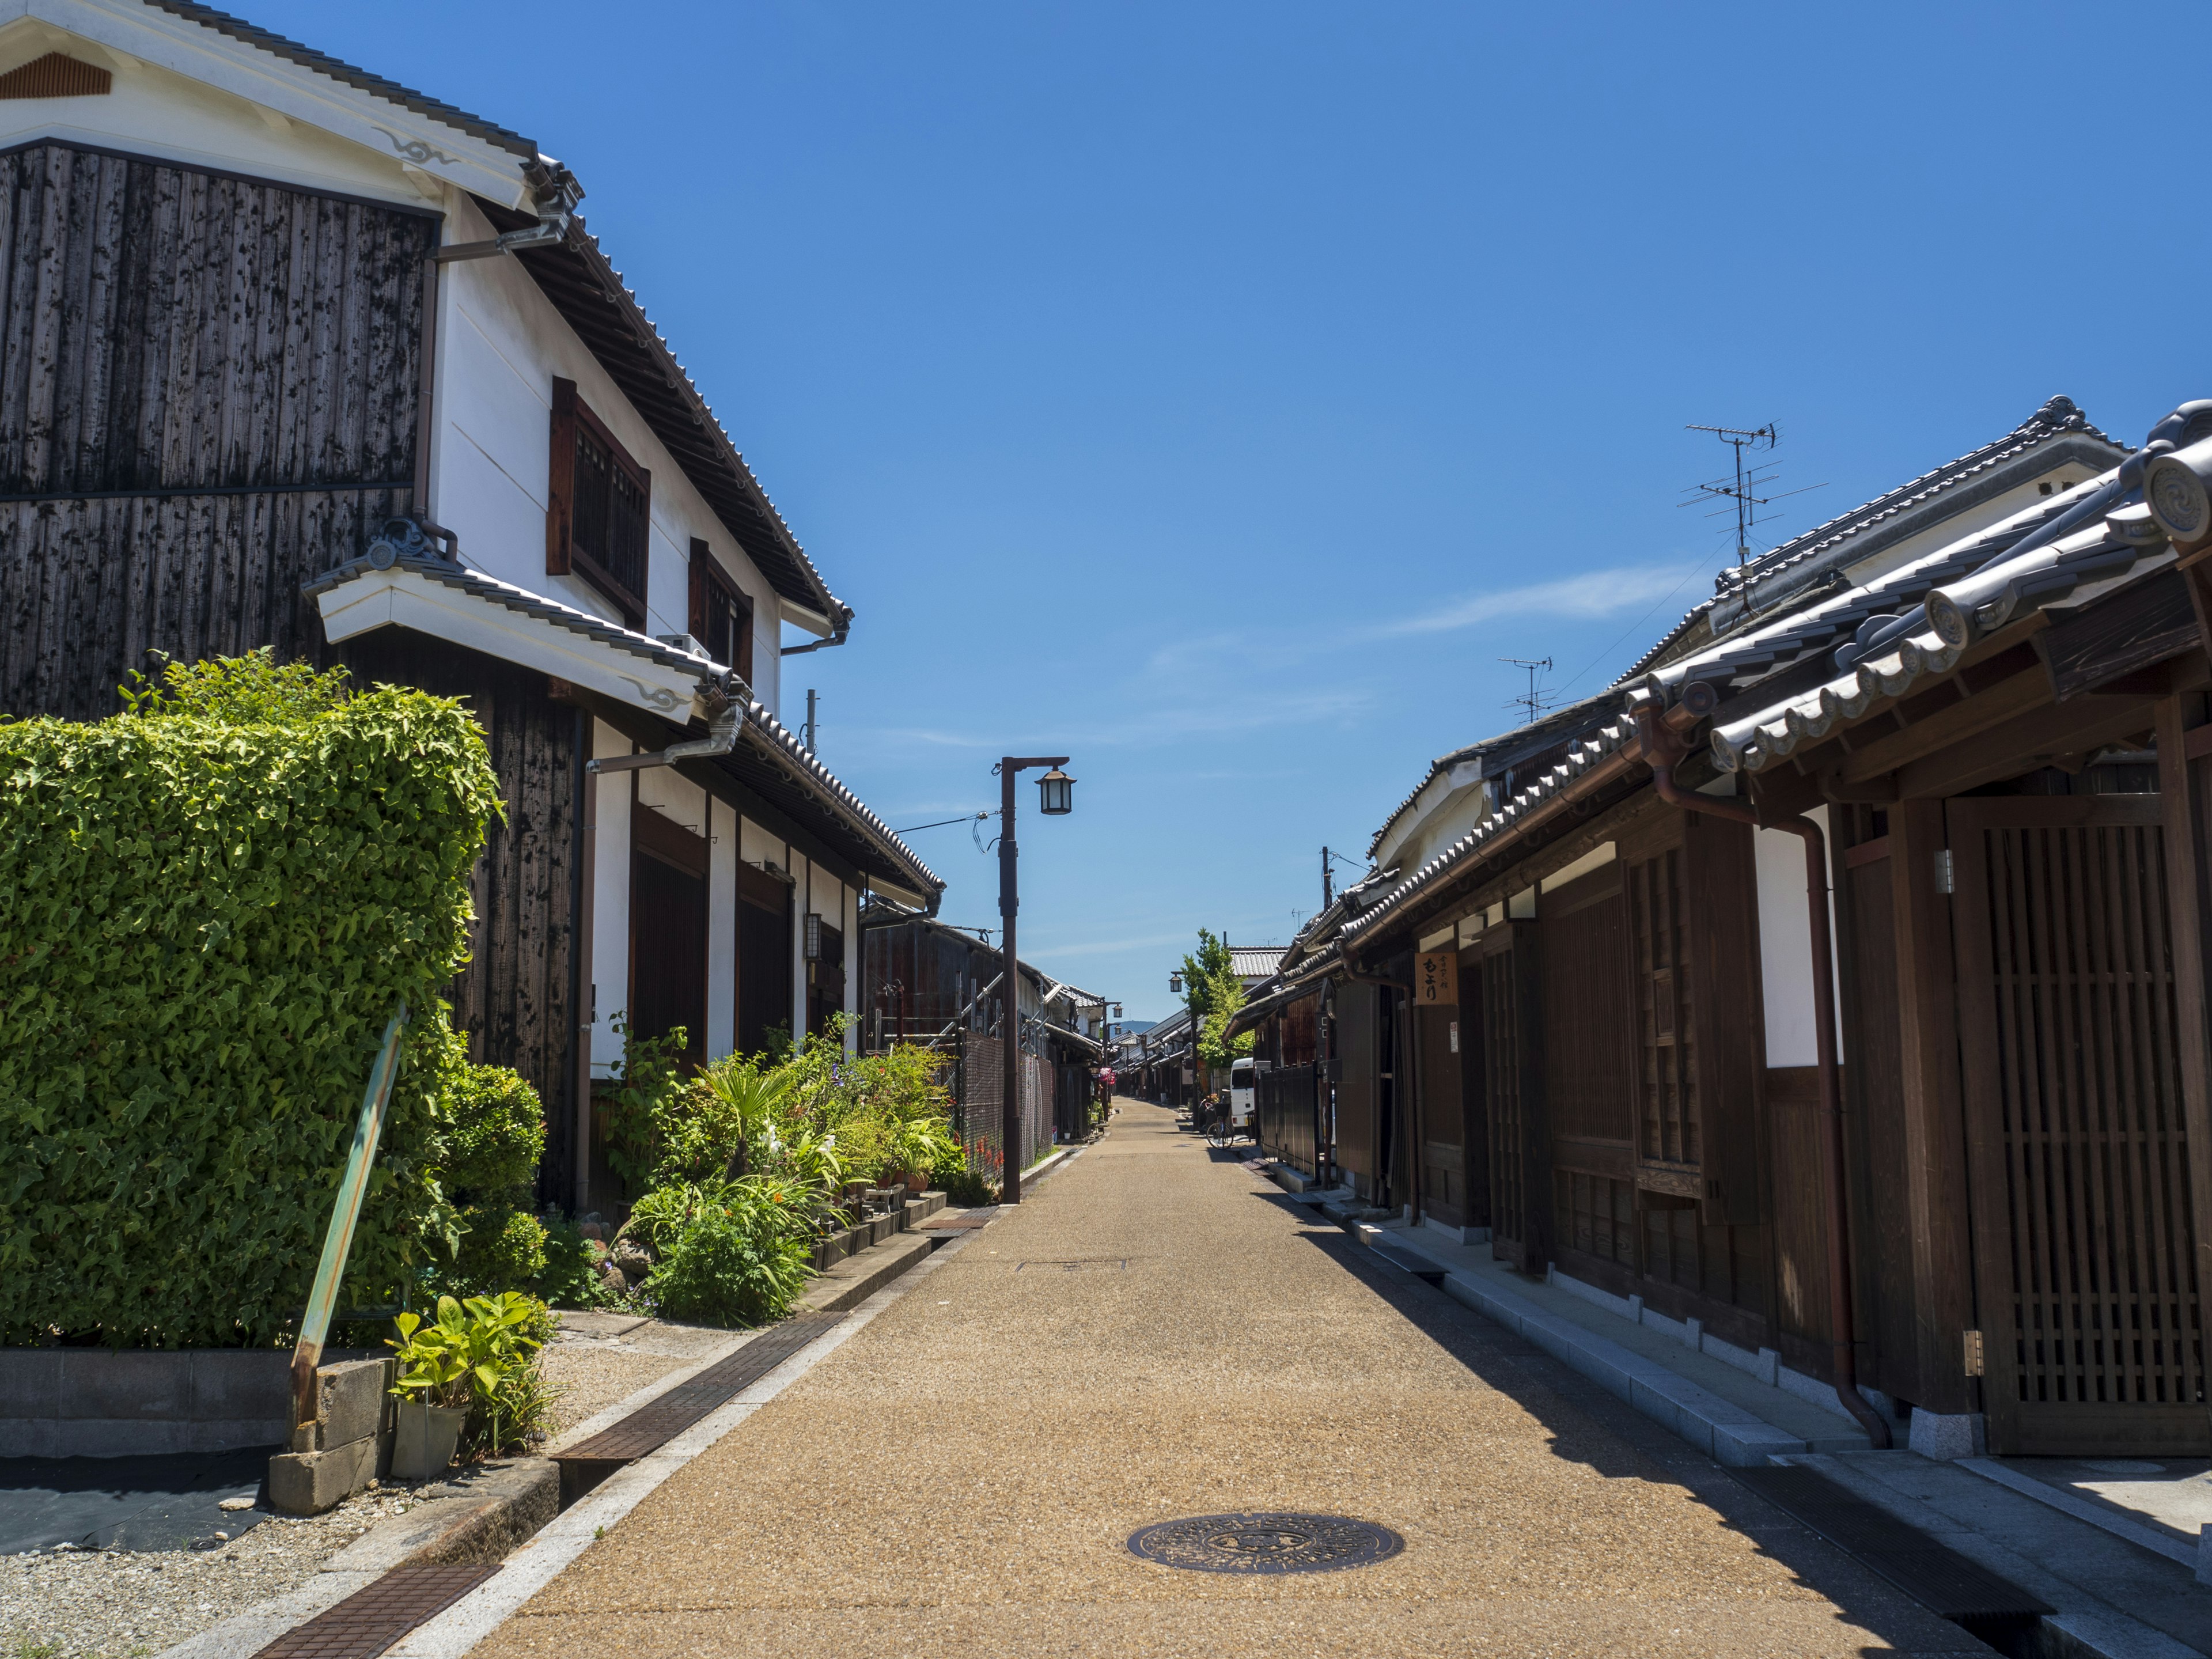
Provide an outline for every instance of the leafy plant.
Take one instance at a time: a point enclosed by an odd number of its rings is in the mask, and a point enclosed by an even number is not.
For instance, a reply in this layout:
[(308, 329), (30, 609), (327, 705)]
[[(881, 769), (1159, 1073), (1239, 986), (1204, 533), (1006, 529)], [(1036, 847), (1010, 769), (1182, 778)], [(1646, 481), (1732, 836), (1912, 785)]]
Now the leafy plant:
[(40, 1342), (61, 1334), (123, 1346), (250, 1346), (280, 1342), (304, 1304), (376, 1048), (395, 1007), (411, 1011), (378, 1161), (348, 1269), (348, 1292), (370, 1303), (392, 1294), (439, 1247), (449, 1255), (454, 1221), (440, 1181), (440, 1096), (465, 1055), (439, 1000), (467, 953), (471, 872), (499, 797), (482, 732), (462, 703), (391, 686), (348, 696), (343, 678), (257, 656), (169, 669), (108, 720), (0, 723), (0, 1343)]
[(544, 1234), (544, 1264), (532, 1287), (549, 1304), (562, 1307), (588, 1309), (611, 1306), (615, 1299), (603, 1282), (599, 1269), (600, 1254), (574, 1221), (550, 1215), (540, 1218)]
[(721, 1324), (759, 1325), (783, 1316), (805, 1283), (811, 1254), (793, 1224), (793, 1195), (781, 1185), (757, 1176), (712, 1188), (680, 1189), (681, 1203), (672, 1205), (654, 1222), (658, 1259), (644, 1289), (663, 1316), (678, 1320)]
[(535, 1356), (552, 1331), (551, 1320), (543, 1303), (510, 1291), (497, 1297), (439, 1297), (434, 1319), (427, 1322), (411, 1312), (399, 1314), (395, 1322), (401, 1340), (389, 1342), (399, 1363), (394, 1394), (416, 1396), (431, 1406), (471, 1409), (463, 1433), (482, 1448), (495, 1450), (544, 1415), (554, 1396), (538, 1374)]
[(658, 1039), (636, 1034), (625, 1012), (614, 1015), (612, 1024), (623, 1038), (623, 1058), (605, 1116), (608, 1163), (629, 1192), (641, 1192), (649, 1185), (660, 1158), (662, 1127), (673, 1115), (690, 1085), (680, 1066), (688, 1038), (685, 1029), (678, 1026)]

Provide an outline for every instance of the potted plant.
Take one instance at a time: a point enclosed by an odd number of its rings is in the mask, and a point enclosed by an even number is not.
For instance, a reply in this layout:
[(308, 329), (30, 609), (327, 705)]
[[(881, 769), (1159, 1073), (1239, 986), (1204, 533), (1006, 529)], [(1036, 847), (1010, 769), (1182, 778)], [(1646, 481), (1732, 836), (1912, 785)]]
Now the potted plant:
[(400, 1397), (392, 1474), (401, 1480), (429, 1480), (450, 1464), (472, 1408), (481, 1407), (489, 1415), (489, 1443), (495, 1449), (501, 1442), (500, 1418), (511, 1413), (507, 1385), (540, 1342), (527, 1330), (542, 1307), (532, 1299), (509, 1291), (496, 1297), (470, 1297), (465, 1304), (441, 1295), (434, 1321), (426, 1323), (411, 1312), (397, 1316), (401, 1340), (389, 1343), (399, 1360), (399, 1375), (392, 1391)]
[[(401, 1480), (424, 1480), (433, 1478), (451, 1464), (474, 1396), (471, 1373), (463, 1346), (442, 1319), (426, 1324), (413, 1312), (403, 1312), (395, 1318), (401, 1340), (386, 1342), (395, 1352), (399, 1373), (392, 1391), (398, 1397), (392, 1475)], [(461, 1310), (451, 1297), (441, 1297), (440, 1314), (451, 1309), (458, 1323)]]

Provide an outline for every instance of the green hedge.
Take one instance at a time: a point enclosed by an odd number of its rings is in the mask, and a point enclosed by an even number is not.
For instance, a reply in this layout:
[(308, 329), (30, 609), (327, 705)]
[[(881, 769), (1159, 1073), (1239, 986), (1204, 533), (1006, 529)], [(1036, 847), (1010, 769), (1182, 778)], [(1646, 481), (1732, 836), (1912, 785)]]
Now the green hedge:
[(389, 1013), (404, 1002), (414, 1016), (342, 1303), (357, 1305), (392, 1292), (435, 1244), (451, 1249), (452, 1217), (434, 1173), (441, 1152), (437, 1099), (465, 1057), (439, 999), (466, 953), (470, 872), (498, 799), (483, 735), (461, 704), (393, 687), (345, 697), (340, 678), (253, 658), (179, 671), (124, 715), (86, 726), (46, 719), (0, 725), (0, 1342), (21, 1344), (65, 1335), (125, 1346), (282, 1343), (304, 1304), (373, 1058)]

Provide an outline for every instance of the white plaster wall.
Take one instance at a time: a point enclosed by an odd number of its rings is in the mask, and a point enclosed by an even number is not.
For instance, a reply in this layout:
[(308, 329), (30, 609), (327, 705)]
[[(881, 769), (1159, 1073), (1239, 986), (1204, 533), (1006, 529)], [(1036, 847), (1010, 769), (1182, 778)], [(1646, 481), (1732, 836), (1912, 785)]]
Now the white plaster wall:
[[(593, 874), (592, 982), (595, 989), (597, 1018), (591, 1029), (592, 1066), (594, 1077), (612, 1076), (623, 1055), (622, 1040), (612, 1026), (613, 1015), (626, 1010), (628, 999), (629, 864), (631, 853), (630, 807), (633, 773), (595, 775), (595, 852)], [(635, 745), (609, 725), (593, 721), (594, 758), (632, 754)]]
[[(1759, 829), (1753, 831), (1766, 1046), (1765, 1065), (1771, 1067), (1814, 1066), (1817, 1059), (1809, 918), (1807, 907), (1804, 843), (1798, 836), (1783, 830)], [(1828, 832), (1828, 808), (1824, 805), (1806, 815)], [(1829, 904), (1832, 967), (1835, 927), (1832, 890)], [(1843, 1059), (1841, 1021), (1838, 1006), (1838, 1054)]]
[(668, 766), (641, 769), (634, 774), (638, 804), (656, 811), (692, 833), (704, 837), (712, 833), (708, 817), (709, 799), (705, 789)]
[(1846, 567), (1846, 574), (1854, 585), (1863, 585), (2045, 500), (2039, 489), (2039, 483), (2052, 483), (2054, 494), (2098, 476), (2091, 467), (2070, 461), (2033, 476), (2000, 495), (1948, 518), (1872, 557)]
[(742, 819), (739, 856), (747, 862), (758, 866), (770, 861), (783, 868), (788, 868), (789, 850), (786, 842), (779, 836), (748, 819)]
[(735, 1047), (734, 1018), (736, 924), (736, 866), (738, 842), (737, 814), (721, 801), (709, 801), (712, 842), (710, 848), (707, 1052), (711, 1059), (728, 1054)]
[(325, 191), (385, 200), (404, 206), (430, 207), (423, 191), (439, 189), (431, 182), (418, 190), (396, 155), (387, 157), (301, 122), (264, 116), (246, 99), (143, 61), (119, 63), (94, 43), (29, 21), (0, 30), (0, 71), (15, 68), (52, 50), (112, 70), (112, 91), (104, 96), (0, 101), (0, 146), (11, 147), (47, 136)]
[[(499, 257), (445, 266), (440, 287), (436, 420), (433, 440), (431, 507), (436, 520), (459, 534), (465, 560), (495, 577), (617, 622), (612, 606), (582, 580), (545, 572), (544, 549), (552, 380), (574, 380), (583, 399), (652, 476), (646, 632), (662, 635), (687, 630), (689, 548), (692, 538), (704, 539), (721, 568), (755, 605), (755, 691), (773, 711), (778, 708), (779, 664), (774, 636), (762, 641), (762, 617), (772, 629), (778, 613), (775, 593), (634, 410), (515, 258)], [(457, 196), (446, 237), (453, 242), (489, 238), (494, 229), (471, 203)]]

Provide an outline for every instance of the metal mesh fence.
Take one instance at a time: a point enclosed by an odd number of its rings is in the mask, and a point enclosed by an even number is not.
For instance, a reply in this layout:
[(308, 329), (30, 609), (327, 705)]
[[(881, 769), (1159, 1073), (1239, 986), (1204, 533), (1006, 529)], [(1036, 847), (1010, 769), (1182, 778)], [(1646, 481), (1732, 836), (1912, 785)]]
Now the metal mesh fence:
[[(1000, 1038), (962, 1031), (954, 1084), (955, 1127), (965, 1151), (969, 1168), (994, 1182), (1003, 1179), (1003, 1052)], [(1019, 1087), (1023, 1112), (1023, 1144), (1018, 1168), (1025, 1168), (1053, 1144), (1054, 1093), (1051, 1070), (1036, 1055), (1024, 1053), (1019, 1056)]]

